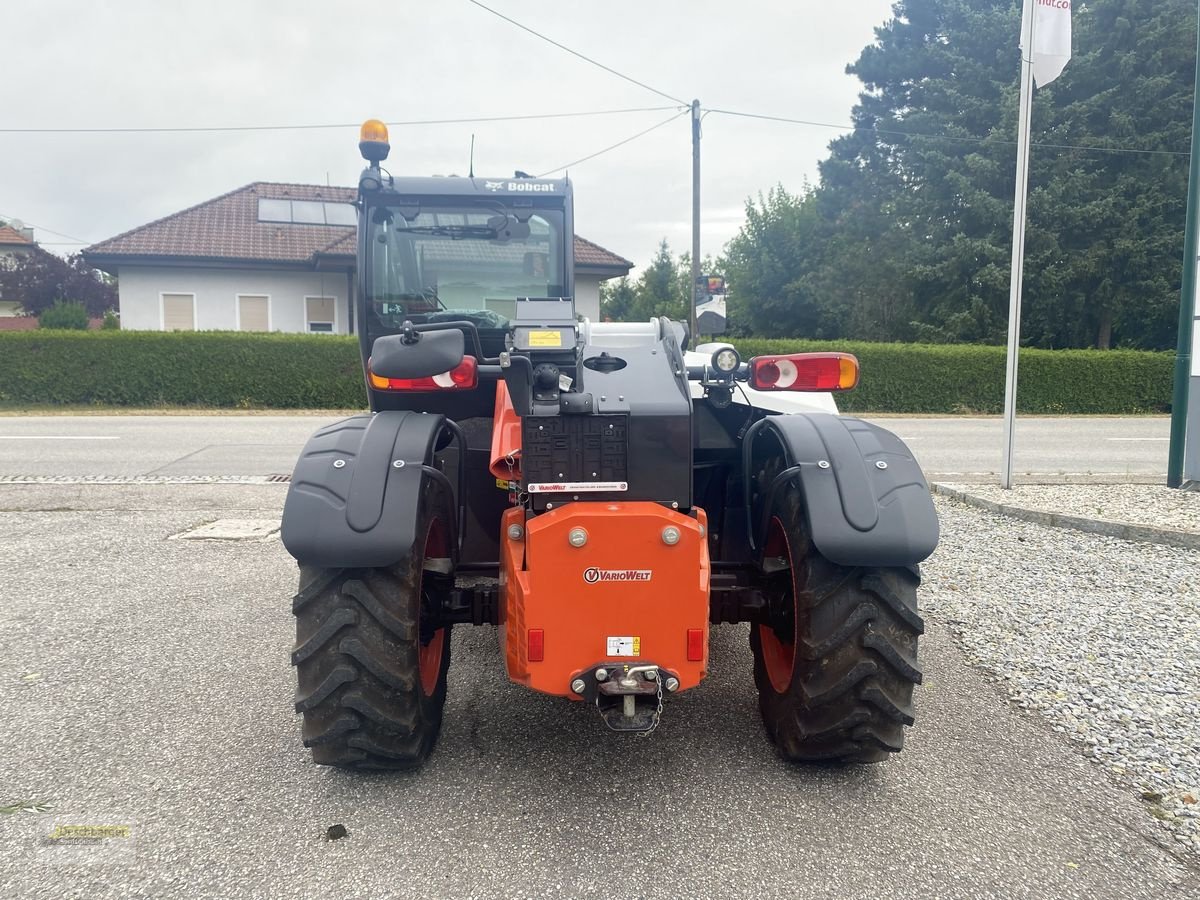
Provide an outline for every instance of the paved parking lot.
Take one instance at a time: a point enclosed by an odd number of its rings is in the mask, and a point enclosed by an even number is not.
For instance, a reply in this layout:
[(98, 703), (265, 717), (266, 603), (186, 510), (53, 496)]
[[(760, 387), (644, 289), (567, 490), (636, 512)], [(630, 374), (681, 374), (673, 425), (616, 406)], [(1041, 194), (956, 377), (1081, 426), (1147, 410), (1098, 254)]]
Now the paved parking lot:
[[(0, 893), (14, 897), (750, 896), (759, 897), (1194, 897), (1200, 888), (1195, 862), (1172, 847), (1138, 800), (1036, 717), (1008, 706), (998, 686), (966, 663), (945, 622), (932, 615), (921, 651), (928, 681), (918, 692), (918, 723), (903, 754), (877, 767), (792, 768), (776, 759), (759, 725), (745, 630), (727, 626), (715, 632), (711, 680), (669, 702), (661, 729), (648, 740), (612, 736), (588, 710), (508, 685), (492, 628), (455, 631), (445, 731), (429, 766), (411, 775), (359, 775), (315, 767), (300, 744), (289, 658), (295, 566), (277, 541), (226, 544), (167, 540), (181, 530), (216, 518), (277, 518), (285, 488), (278, 485), (0, 485), (0, 531), (5, 537), (0, 665), (0, 805), (46, 801), (46, 811), (0, 814)], [(54, 822), (131, 826), (132, 848), (99, 847), (94, 864), (61, 861), (37, 840)], [(349, 836), (328, 842), (325, 829), (343, 824)], [(938, 556), (925, 569), (936, 583)]]

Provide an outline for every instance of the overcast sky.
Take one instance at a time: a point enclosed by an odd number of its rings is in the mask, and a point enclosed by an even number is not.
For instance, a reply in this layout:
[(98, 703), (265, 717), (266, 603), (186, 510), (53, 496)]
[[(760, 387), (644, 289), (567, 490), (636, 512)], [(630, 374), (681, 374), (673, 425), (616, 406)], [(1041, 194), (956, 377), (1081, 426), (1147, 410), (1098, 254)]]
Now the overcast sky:
[[(356, 123), (373, 116), (390, 122), (674, 106), (674, 102), (595, 67), (462, 0), (396, 0), (389, 2), (281, 0), (41, 0), (0, 4), (0, 54), (7, 74), (0, 128), (77, 128), (351, 124), (344, 128), (247, 132), (144, 134), (0, 134), (0, 214), (37, 226), (37, 238), (59, 253), (80, 249), (62, 236), (94, 243), (256, 180), (353, 185), (361, 168)], [(890, 14), (890, 0), (724, 0), (608, 0), (604, 2), (485, 0), (488, 6), (667, 95), (711, 107), (845, 124), (861, 85), (843, 72)], [(619, 148), (573, 167), (577, 232), (642, 265), (665, 236), (676, 253), (691, 249), (691, 132), (685, 116)], [(535, 174), (589, 155), (668, 118), (672, 109), (627, 114), (524, 122), (392, 127), (389, 167), (395, 174), (466, 174), (471, 134), (475, 133), (475, 172), (510, 176), (516, 167)], [(716, 255), (740, 226), (745, 199), (780, 182), (793, 191), (815, 176), (835, 129), (764, 122), (713, 113), (705, 118), (702, 146), (702, 253)]]

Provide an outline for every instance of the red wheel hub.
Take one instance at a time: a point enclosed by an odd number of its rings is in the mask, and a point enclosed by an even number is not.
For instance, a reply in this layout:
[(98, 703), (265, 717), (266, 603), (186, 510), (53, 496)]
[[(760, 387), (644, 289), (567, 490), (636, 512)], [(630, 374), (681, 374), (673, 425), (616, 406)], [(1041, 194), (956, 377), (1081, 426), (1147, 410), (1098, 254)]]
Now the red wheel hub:
[[(769, 624), (759, 624), (758, 628), (762, 657), (766, 672), (773, 688), (778, 693), (785, 693), (791, 685), (795, 662), (795, 635), (790, 642), (785, 642)], [(764, 557), (784, 557), (788, 563), (789, 578), (794, 579), (793, 561), (787, 536), (782, 523), (778, 517), (772, 517), (764, 553)], [(792, 580), (788, 592), (790, 602), (795, 605), (795, 588)], [(793, 609), (793, 622), (796, 617)]]
[[(444, 627), (436, 630), (428, 642), (419, 644), (418, 667), (422, 691), (425, 696), (432, 696), (436, 690), (440, 677), (446, 631)], [(445, 537), (445, 530), (440, 520), (435, 519), (430, 522), (421, 563), (430, 558), (444, 558), (449, 555)], [(422, 569), (418, 591), (422, 606), (425, 600), (424, 585), (424, 570)], [(419, 607), (417, 626), (418, 640), (420, 640), (421, 628)]]

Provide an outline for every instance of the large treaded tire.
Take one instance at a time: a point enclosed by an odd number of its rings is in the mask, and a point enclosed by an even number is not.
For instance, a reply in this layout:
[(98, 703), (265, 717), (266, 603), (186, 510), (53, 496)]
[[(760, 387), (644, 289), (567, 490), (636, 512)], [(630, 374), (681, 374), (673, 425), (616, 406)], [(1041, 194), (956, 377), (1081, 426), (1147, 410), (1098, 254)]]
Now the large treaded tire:
[(875, 763), (902, 749), (905, 727), (914, 724), (912, 701), (914, 686), (923, 680), (917, 659), (918, 636), (924, 631), (917, 609), (918, 569), (914, 568), (849, 568), (833, 564), (818, 553), (810, 540), (799, 489), (793, 485), (780, 492), (770, 519), (764, 556), (780, 560), (780, 570), (770, 577), (771, 624), (752, 624), (750, 639), (762, 718), (769, 737), (784, 757), (792, 762)]
[(449, 508), (428, 489), (419, 514), (417, 534), (421, 535), (407, 557), (393, 567), (377, 569), (324, 569), (301, 565), (300, 589), (293, 601), (298, 636), (292, 655), (298, 678), (295, 707), (303, 716), (302, 738), (316, 763), (355, 769), (412, 769), (420, 766), (431, 753), (441, 727), (450, 654), (450, 626), (435, 631), (421, 625), (422, 611), (437, 601), (437, 591), (445, 588), (445, 576), (426, 571), (428, 558), (442, 560), (430, 567), (445, 569), (449, 555)]

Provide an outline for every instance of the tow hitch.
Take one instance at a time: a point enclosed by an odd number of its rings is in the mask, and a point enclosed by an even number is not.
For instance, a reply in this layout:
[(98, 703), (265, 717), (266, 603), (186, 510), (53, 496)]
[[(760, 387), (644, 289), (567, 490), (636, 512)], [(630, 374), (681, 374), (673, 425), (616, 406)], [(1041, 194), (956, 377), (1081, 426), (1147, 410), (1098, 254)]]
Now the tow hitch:
[(657, 728), (663, 708), (663, 692), (672, 693), (678, 689), (680, 680), (674, 675), (654, 664), (635, 665), (597, 665), (576, 676), (571, 683), (572, 691), (595, 705), (606, 725), (613, 731), (649, 734)]

